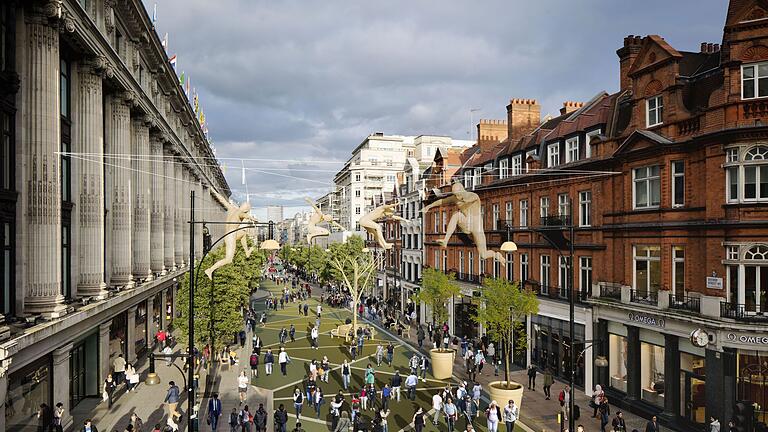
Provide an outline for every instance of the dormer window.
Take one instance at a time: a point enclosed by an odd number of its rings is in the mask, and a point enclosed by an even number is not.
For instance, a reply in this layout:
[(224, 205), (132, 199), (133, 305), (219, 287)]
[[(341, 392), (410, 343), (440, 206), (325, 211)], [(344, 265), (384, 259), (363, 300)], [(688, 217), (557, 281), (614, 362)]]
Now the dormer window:
[(547, 149), (548, 161), (548, 167), (552, 167), (556, 166), (560, 164), (559, 143), (555, 143), (549, 145)]
[(741, 69), (742, 73), (742, 99), (747, 99), (760, 98), (768, 96), (768, 62), (767, 62), (753, 64), (743, 65)]
[(578, 137), (574, 137), (566, 140), (566, 163), (574, 162), (579, 160), (579, 142)]
[(646, 127), (651, 127), (659, 125), (663, 123), (663, 100), (661, 95), (659, 95), (646, 99), (646, 115), (647, 123)]
[(521, 175), (522, 173), (522, 157), (521, 155), (517, 155), (512, 158), (512, 164), (511, 175), (514, 176)]
[(508, 177), (508, 163), (509, 163), (508, 159), (503, 159), (499, 161), (499, 179), (504, 179)]

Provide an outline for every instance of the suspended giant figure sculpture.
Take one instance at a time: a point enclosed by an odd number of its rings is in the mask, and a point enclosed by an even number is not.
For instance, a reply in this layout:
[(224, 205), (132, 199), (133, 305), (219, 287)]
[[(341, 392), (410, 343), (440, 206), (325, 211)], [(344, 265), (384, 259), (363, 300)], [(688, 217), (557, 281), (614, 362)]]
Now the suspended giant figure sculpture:
[(359, 219), (360, 226), (373, 236), (377, 242), (383, 249), (388, 250), (392, 248), (393, 244), (385, 241), (382, 228), (380, 224), (377, 221), (381, 219), (393, 219), (407, 222), (407, 220), (395, 214), (396, 203), (394, 204), (385, 204), (377, 207)]
[(503, 257), (500, 253), (487, 249), (486, 240), (481, 213), (481, 202), (478, 195), (472, 192), (466, 191), (460, 182), (454, 182), (450, 194), (431, 203), (423, 208), (422, 212), (426, 213), (429, 210), (435, 207), (443, 205), (454, 205), (459, 209), (451, 217), (447, 226), (445, 237), (441, 240), (437, 240), (441, 247), (446, 247), (450, 238), (455, 231), (457, 227), (464, 233), (469, 235), (475, 243), (480, 257), (484, 259), (487, 258), (492, 258), (504, 263)]
[(307, 231), (307, 241), (308, 245), (311, 245), (312, 239), (316, 237), (329, 236), (331, 232), (327, 229), (319, 226), (317, 224), (324, 222), (335, 225), (343, 231), (346, 229), (338, 223), (334, 221), (331, 215), (325, 215), (309, 198), (305, 198), (305, 201), (311, 205), (314, 211), (309, 219)]
[(237, 206), (232, 203), (213, 189), (211, 189), (211, 193), (215, 199), (227, 208), (227, 212), (225, 228), (228, 233), (224, 236), (225, 248), (225, 256), (210, 267), (204, 271), (210, 280), (214, 271), (223, 266), (229, 264), (233, 261), (237, 245), (237, 241), (240, 240), (247, 257), (252, 253), (253, 249), (248, 247), (247, 238), (247, 234), (245, 229), (234, 232), (231, 232), (241, 227), (247, 226), (254, 221), (250, 216), (251, 204), (247, 202)]

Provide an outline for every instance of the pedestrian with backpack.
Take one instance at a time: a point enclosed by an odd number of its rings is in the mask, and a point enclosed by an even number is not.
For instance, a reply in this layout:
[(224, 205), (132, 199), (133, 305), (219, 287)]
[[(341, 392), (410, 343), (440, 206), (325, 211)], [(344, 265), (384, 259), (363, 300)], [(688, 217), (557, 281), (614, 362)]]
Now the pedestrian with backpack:
[(251, 373), (252, 377), (257, 378), (259, 378), (258, 377), (259, 355), (257, 354), (255, 350), (254, 350), (251, 355), (249, 359), (249, 363), (251, 368)]
[(238, 420), (238, 416), (237, 409), (233, 408), (230, 414), (228, 423), (230, 427), (230, 432), (239, 432), (238, 429), (239, 424)]

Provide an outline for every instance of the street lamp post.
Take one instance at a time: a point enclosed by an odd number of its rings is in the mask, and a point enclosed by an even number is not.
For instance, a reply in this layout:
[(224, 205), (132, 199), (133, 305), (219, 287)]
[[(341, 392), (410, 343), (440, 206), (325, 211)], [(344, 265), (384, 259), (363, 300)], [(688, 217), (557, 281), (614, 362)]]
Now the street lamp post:
[[(574, 389), (576, 362), (577, 358), (574, 350), (575, 330), (575, 291), (573, 286), (574, 246), (575, 238), (572, 201), (569, 197), (568, 204), (568, 215), (567, 226), (563, 221), (558, 225), (559, 229), (551, 228), (524, 228), (528, 231), (541, 234), (544, 239), (556, 250), (559, 256), (560, 260), (566, 261), (568, 265), (568, 270), (567, 279), (568, 283), (569, 317), (569, 330), (571, 341), (571, 346), (569, 350), (570, 371), (569, 376), (569, 405), (568, 410), (569, 432), (575, 431), (575, 420), (572, 415), (574, 410)], [(565, 238), (561, 240), (559, 245), (548, 235), (554, 232), (561, 233), (566, 230), (569, 232), (568, 247), (569, 254), (567, 262), (562, 252)], [(517, 246), (511, 239), (511, 226), (507, 222), (507, 241), (501, 245), (500, 250), (504, 252), (512, 252), (517, 250)], [(509, 352), (505, 357), (505, 362), (509, 361)], [(561, 218), (565, 215), (560, 215)]]

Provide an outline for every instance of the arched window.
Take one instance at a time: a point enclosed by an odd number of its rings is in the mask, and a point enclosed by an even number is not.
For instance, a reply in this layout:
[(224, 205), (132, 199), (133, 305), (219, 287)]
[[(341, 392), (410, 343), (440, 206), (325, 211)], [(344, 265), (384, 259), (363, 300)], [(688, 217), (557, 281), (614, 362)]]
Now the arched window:
[(745, 161), (763, 161), (768, 160), (768, 146), (755, 146), (748, 150), (745, 155)]
[(727, 198), (728, 202), (745, 202), (768, 201), (768, 145), (758, 145), (750, 148), (743, 154), (743, 158), (738, 158), (739, 148), (730, 148), (726, 150), (726, 156)]
[(768, 246), (762, 245), (756, 245), (747, 250), (745, 254), (745, 260), (768, 260)]

